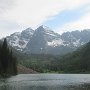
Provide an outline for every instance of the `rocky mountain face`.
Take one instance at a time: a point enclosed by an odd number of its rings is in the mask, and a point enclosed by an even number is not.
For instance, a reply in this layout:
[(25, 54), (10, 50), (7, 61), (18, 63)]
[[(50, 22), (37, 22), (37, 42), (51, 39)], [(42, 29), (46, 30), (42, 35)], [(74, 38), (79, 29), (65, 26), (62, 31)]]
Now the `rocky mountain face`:
[(31, 39), (28, 43), (25, 49), (25, 52), (33, 53), (37, 53), (35, 54), (40, 53), (40, 54), (43, 53), (48, 54), (50, 50), (48, 49), (55, 48), (53, 47), (60, 45), (58, 44), (62, 43), (62, 40), (60, 39), (60, 35), (56, 33), (55, 33), (47, 28), (42, 26), (40, 26), (40, 27), (36, 29)]
[(57, 33), (56, 33), (48, 28), (44, 26), (41, 26), (39, 27), (35, 30), (34, 30), (30, 28), (27, 29), (21, 32), (17, 32), (10, 35), (11, 36), (6, 37), (10, 45), (16, 49), (25, 53), (40, 54), (64, 54), (72, 51), (76, 49), (80, 46), (88, 42), (89, 42), (90, 38), (90, 30), (76, 31), (68, 32), (64, 33), (61, 35), (60, 35)]
[(23, 32), (16, 32), (12, 34), (11, 35), (6, 37), (9, 44), (11, 46), (18, 50), (23, 51), (23, 50), (26, 46), (27, 44), (30, 40), (34, 32), (34, 30), (30, 28), (26, 28), (28, 29), (21, 31)]

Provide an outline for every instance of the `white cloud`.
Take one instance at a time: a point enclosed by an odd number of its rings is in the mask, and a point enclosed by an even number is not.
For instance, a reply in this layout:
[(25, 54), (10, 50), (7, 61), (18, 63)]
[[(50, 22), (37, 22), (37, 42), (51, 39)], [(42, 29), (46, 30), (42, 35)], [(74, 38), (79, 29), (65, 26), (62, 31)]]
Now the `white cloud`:
[(13, 22), (5, 20), (0, 20), (0, 38), (4, 36), (6, 36), (12, 33), (14, 32), (12, 31), (18, 32), (16, 31), (21, 31), (19, 30), (23, 27), (21, 27), (16, 23), (12, 21)]
[(0, 14), (3, 13), (9, 9), (12, 9), (15, 5), (15, 0), (0, 0)]
[(83, 16), (78, 20), (77, 21), (68, 23), (57, 29), (55, 30), (59, 33), (62, 33), (68, 31), (81, 30), (86, 29), (90, 29), (90, 12), (89, 12)]
[[(5, 9), (7, 10), (3, 13), (0, 13), (0, 21), (4, 20), (12, 22), (12, 21), (16, 23), (21, 27), (30, 27), (30, 26), (34, 28), (35, 28), (51, 17), (55, 16), (56, 15), (62, 11), (65, 10), (70, 9), (74, 9), (84, 5), (90, 3), (90, 0), (10, 0), (9, 1), (8, 3), (7, 0), (0, 0), (0, 10), (3, 6), (4, 11)], [(13, 1), (15, 4), (15, 6), (11, 9), (10, 10), (11, 6), (13, 6), (13, 3), (10, 2)], [(17, 26), (15, 30), (15, 27), (13, 27), (13, 33), (17, 28)], [(10, 26), (10, 25), (7, 26), (7, 31), (9, 26), (10, 28)], [(3, 30), (2, 28), (3, 31), (4, 29), (6, 30), (3, 26)], [(5, 35), (7, 34), (4, 34), (1, 36)], [(1, 27), (0, 29), (1, 30)]]
[(47, 17), (53, 16), (57, 14), (61, 11), (67, 9), (71, 9), (76, 8), (88, 2), (90, 0), (82, 0), (84, 1), (80, 0), (17, 0), (17, 4), (16, 9), (15, 7), (12, 11), (8, 11), (6, 16), (6, 14), (5, 13), (5, 17), (10, 20), (15, 20), (17, 23), (27, 25), (25, 26), (30, 26), (34, 27), (40, 24), (46, 20), (49, 18)]

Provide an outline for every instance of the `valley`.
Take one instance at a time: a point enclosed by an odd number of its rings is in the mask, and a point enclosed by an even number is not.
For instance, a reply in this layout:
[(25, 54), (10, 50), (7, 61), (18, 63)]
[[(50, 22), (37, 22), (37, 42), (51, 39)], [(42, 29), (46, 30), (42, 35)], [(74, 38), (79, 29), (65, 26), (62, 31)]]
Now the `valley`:
[(30, 28), (26, 28), (28, 29), (21, 31), (23, 32), (18, 32), (14, 33), (9, 36), (6, 37), (9, 45), (11, 49), (12, 49), (14, 54), (17, 58), (18, 64), (19, 64), (18, 69), (19, 69), (19, 73), (55, 73), (90, 73), (90, 65), (89, 67), (90, 59), (90, 55), (89, 57), (90, 51), (90, 44), (89, 40), (90, 36), (90, 32), (88, 28), (88, 30), (78, 31), (66, 32), (61, 35), (58, 34), (48, 28), (44, 26), (41, 26), (34, 30)]

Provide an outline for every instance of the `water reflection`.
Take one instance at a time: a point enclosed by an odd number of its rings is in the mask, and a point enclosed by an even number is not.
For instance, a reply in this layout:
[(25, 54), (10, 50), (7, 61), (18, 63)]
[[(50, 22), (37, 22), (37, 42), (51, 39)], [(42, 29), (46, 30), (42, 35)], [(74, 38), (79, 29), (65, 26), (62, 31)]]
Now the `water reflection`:
[(0, 90), (90, 90), (90, 77), (89, 73), (88, 75), (73, 75), (75, 74), (69, 75), (71, 74), (67, 75), (63, 74), (64, 75), (58, 74), (59, 75), (55, 74), (52, 75), (48, 74), (42, 74), (38, 75), (40, 74), (35, 75), (31, 75), (27, 74), (29, 75), (17, 75), (17, 76), (6, 79), (1, 79), (0, 82)]
[(90, 90), (90, 85), (88, 86), (82, 86), (84, 85), (78, 86), (71, 86), (65, 87), (67, 86), (62, 86), (58, 87), (60, 86), (54, 87), (55, 86), (50, 87), (42, 86), (30, 86), (26, 87), (16, 86), (17, 87), (14, 86), (10, 87), (5, 85), (1, 87), (0, 86), (0, 90)]

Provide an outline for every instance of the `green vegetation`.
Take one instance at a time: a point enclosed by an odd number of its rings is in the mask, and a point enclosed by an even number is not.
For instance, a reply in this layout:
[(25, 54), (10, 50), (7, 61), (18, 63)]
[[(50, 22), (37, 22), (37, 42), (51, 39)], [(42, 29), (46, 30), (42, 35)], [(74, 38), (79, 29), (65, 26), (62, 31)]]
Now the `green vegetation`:
[(12, 50), (10, 50), (7, 44), (7, 40), (5, 38), (4, 41), (2, 45), (0, 45), (0, 76), (4, 77), (13, 76), (11, 75), (16, 75), (17, 73), (16, 60), (16, 59), (12, 54)]
[(38, 72), (43, 73), (90, 73), (90, 42), (84, 45), (75, 51), (62, 56), (58, 55), (53, 55), (37, 54), (29, 54), (21, 53), (17, 51), (11, 47), (12, 49), (11, 51), (11, 48), (10, 50), (7, 44), (7, 40), (5, 38), (4, 41), (0, 47), (0, 76), (6, 77), (9, 76), (16, 75), (17, 73), (17, 65), (16, 58), (13, 56), (12, 51), (13, 50), (13, 51), (14, 55), (18, 57), (18, 63), (22, 65), (32, 69)]
[(67, 73), (90, 73), (90, 42), (80, 48), (76, 51), (70, 54), (68, 54), (64, 56), (63, 55), (60, 59), (59, 66), (60, 68), (59, 69)]
[(37, 55), (33, 54), (27, 55), (29, 54), (24, 54), (18, 58), (18, 62), (23, 65), (29, 68), (33, 68), (32, 69), (42, 73), (49, 73), (47, 72), (52, 73), (90, 73), (90, 42), (88, 43), (77, 50), (71, 53), (61, 56), (57, 55), (59, 56), (47, 55), (43, 55), (45, 54), (39, 55), (41, 54)]

